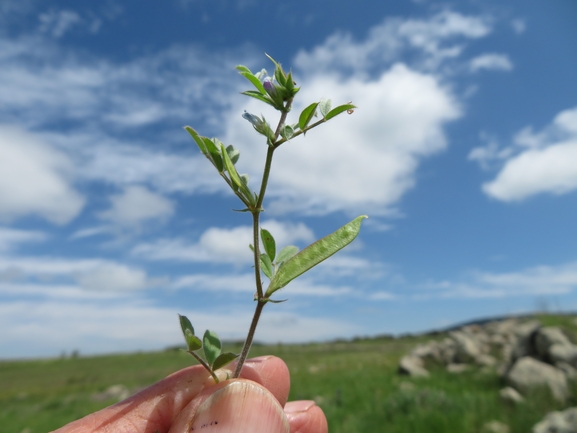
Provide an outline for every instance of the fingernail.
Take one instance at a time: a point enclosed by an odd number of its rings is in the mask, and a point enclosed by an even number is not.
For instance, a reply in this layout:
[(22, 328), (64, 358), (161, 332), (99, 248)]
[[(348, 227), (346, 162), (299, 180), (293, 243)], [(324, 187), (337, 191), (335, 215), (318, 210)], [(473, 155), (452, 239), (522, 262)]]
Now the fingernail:
[(195, 415), (188, 425), (188, 432), (193, 433), (279, 433), (289, 433), (290, 429), (287, 419), (281, 406), (272, 394), (259, 385), (250, 381), (243, 380), (241, 381), (234, 381), (218, 390), (211, 395), (198, 407)]
[(300, 401), (288, 402), (285, 406), (284, 411), (288, 414), (295, 414), (305, 412), (309, 410), (309, 409), (317, 404), (313, 400), (302, 400)]

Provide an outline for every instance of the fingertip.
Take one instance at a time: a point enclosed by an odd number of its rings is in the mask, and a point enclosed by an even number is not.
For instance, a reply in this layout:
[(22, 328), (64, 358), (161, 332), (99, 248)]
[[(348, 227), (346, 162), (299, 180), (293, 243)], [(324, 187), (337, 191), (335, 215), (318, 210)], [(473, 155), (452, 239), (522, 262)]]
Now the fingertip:
[(290, 427), (290, 433), (328, 433), (328, 426), (326, 418), (321, 408), (316, 405), (314, 401), (297, 401), (287, 403), (284, 408)]
[(253, 358), (246, 361), (243, 367), (240, 377), (246, 379), (251, 380), (260, 384), (266, 388), (272, 393), (283, 407), (286, 403), (290, 389), (290, 376), (288, 368), (285, 362), (281, 359), (275, 356), (264, 356)]

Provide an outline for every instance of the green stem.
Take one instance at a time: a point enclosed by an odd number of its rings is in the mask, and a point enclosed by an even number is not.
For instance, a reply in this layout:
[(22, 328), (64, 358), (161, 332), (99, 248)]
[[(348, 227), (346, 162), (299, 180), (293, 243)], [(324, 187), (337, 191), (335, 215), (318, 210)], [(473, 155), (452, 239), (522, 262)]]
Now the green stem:
[(263, 309), (267, 301), (258, 300), (248, 334), (240, 356), (239, 357), (236, 369), (233, 375), (233, 378), (239, 378), (242, 368), (247, 357), (251, 347), (258, 322)]
[(188, 351), (192, 356), (196, 358), (199, 363), (210, 373), (216, 383), (219, 383), (219, 379), (211, 368), (201, 357), (194, 352), (192, 351)]
[(282, 113), (275, 132), (273, 144), (268, 147), (259, 196), (256, 204), (252, 211), (253, 219), (253, 241), (255, 278), (257, 293), (257, 303), (249, 331), (240, 356), (237, 365), (233, 378), (238, 378), (250, 350), (258, 322), (263, 309), (267, 301), (264, 297), (261, 275), (260, 260), (259, 218), (262, 211), (262, 207), (272, 165), (272, 161), (275, 148), (274, 144), (279, 137), (281, 129), (285, 122), (292, 103), (292, 98), (286, 102), (285, 108)]

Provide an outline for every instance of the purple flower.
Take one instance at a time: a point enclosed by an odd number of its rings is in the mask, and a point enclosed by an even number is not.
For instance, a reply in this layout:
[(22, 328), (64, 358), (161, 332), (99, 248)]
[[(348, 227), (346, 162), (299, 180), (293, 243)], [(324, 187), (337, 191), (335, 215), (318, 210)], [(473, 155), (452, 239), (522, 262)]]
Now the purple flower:
[(273, 95), (276, 93), (276, 89), (270, 77), (266, 77), (263, 82), (263, 86), (267, 93), (272, 96)]

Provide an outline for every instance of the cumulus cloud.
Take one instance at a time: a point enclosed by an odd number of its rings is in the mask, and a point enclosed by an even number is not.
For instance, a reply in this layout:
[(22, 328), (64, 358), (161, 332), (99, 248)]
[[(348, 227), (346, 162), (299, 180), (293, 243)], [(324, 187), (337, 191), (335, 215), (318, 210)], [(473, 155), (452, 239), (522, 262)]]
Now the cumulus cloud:
[[(132, 251), (134, 255), (144, 257), (150, 260), (170, 260), (223, 263), (249, 263), (252, 259), (252, 254), (248, 247), (252, 242), (252, 226), (239, 226), (229, 229), (213, 227), (205, 231), (196, 243), (190, 243), (183, 239), (162, 239), (152, 243), (143, 243), (135, 246)], [(312, 231), (302, 223), (297, 224), (285, 223), (274, 220), (268, 220), (261, 223), (262, 228), (269, 230), (274, 237), (279, 249), (287, 245), (300, 242), (310, 243), (315, 239)]]
[[(273, 200), (267, 209), (271, 212), (300, 212), (308, 214), (322, 214), (335, 211), (345, 211), (350, 214), (370, 212), (374, 215), (391, 212), (398, 201), (415, 183), (415, 173), (421, 159), (445, 149), (447, 142), (442, 128), (445, 123), (460, 116), (459, 105), (449, 91), (433, 76), (415, 71), (400, 62), (385, 70), (375, 81), (356, 77), (344, 78), (334, 75), (308, 75), (303, 80), (303, 89), (299, 94), (300, 100), (309, 102), (329, 97), (341, 104), (351, 100), (359, 107), (350, 117), (346, 114), (284, 145), (276, 152), (274, 172), (270, 180), (269, 197)], [(252, 127), (239, 114), (229, 116), (225, 142), (235, 142), (241, 150), (240, 171), (247, 169), (249, 173), (258, 172), (257, 162), (253, 159), (246, 162), (242, 159), (242, 152), (258, 153), (264, 144), (255, 143)], [(242, 107), (259, 114), (261, 106), (250, 101)], [(297, 106), (295, 110), (297, 114), (305, 106)], [(265, 112), (266, 119), (275, 118)]]
[(111, 208), (101, 213), (100, 217), (113, 223), (121, 226), (132, 227), (144, 222), (156, 219), (164, 220), (170, 217), (174, 212), (174, 206), (171, 201), (158, 194), (151, 192), (145, 187), (133, 185), (126, 187), (122, 193), (111, 197)]
[(55, 224), (65, 224), (78, 215), (84, 204), (84, 199), (72, 186), (73, 165), (65, 154), (48, 145), (35, 135), (24, 131), (17, 127), (0, 125), (0, 171), (2, 175), (0, 179), (0, 219), (9, 221), (15, 218), (30, 215), (37, 215)]
[(488, 53), (476, 57), (471, 60), (469, 67), (472, 72), (476, 72), (480, 70), (495, 70), (510, 71), (513, 69), (513, 65), (508, 56), (503, 54), (492, 53)]
[(469, 159), (476, 160), (483, 164), (496, 158), (504, 160), (502, 167), (494, 180), (483, 184), (483, 191), (489, 196), (505, 202), (522, 200), (534, 195), (542, 193), (548, 193), (559, 195), (574, 191), (577, 187), (577, 126), (577, 107), (559, 112), (552, 123), (536, 134), (531, 127), (524, 128), (515, 136), (513, 144), (504, 149), (488, 148), (475, 148), (469, 155)]

